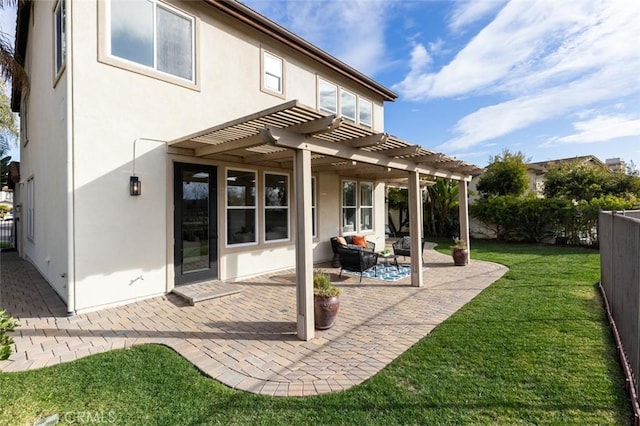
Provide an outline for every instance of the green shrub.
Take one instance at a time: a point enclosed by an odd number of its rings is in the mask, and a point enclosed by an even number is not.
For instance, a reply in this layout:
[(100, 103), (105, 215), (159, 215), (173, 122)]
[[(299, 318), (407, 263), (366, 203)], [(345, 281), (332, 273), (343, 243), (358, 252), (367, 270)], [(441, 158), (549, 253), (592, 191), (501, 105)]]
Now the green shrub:
[(4, 360), (8, 359), (12, 352), (11, 346), (14, 342), (12, 337), (7, 335), (8, 332), (12, 332), (18, 324), (15, 320), (2, 309), (0, 312), (0, 360)]

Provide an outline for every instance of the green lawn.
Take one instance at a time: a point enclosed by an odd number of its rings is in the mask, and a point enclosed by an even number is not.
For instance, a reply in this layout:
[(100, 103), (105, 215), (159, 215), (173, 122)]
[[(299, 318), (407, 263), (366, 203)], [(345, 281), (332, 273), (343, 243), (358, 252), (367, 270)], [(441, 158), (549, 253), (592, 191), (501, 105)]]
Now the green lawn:
[(31, 424), (34, 419), (57, 413), (69, 423), (80, 423), (77, 416), (102, 414), (101, 421), (115, 420), (116, 424), (410, 424), (630, 424), (631, 413), (613, 343), (596, 287), (599, 276), (598, 252), (585, 249), (473, 242), (473, 258), (503, 263), (511, 268), (507, 274), (369, 381), (346, 392), (306, 398), (273, 398), (234, 391), (199, 374), (193, 366), (167, 348), (151, 345), (97, 355), (71, 363), (25, 373), (0, 374), (0, 424)]

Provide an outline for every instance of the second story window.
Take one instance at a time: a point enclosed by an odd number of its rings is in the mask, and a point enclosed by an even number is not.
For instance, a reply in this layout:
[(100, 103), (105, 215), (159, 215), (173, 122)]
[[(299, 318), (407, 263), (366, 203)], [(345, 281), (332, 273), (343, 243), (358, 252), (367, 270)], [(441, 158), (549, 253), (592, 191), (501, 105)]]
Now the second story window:
[(65, 65), (66, 51), (66, 30), (65, 17), (66, 13), (65, 0), (58, 0), (54, 9), (54, 56), (55, 76), (57, 77), (62, 71)]
[(195, 25), (194, 18), (162, 3), (151, 0), (140, 1), (122, 0), (110, 0), (110, 20), (109, 29), (110, 55), (189, 81), (195, 81), (195, 58), (194, 37)]
[(356, 121), (356, 96), (353, 94), (345, 90), (340, 90), (340, 106), (341, 116), (346, 118), (354, 122)]
[(263, 77), (262, 81), (263, 89), (267, 91), (282, 95), (284, 92), (283, 84), (284, 64), (282, 59), (265, 51), (263, 54)]
[(359, 120), (360, 124), (368, 127), (372, 127), (372, 102), (368, 101), (361, 98), (359, 100)]
[(318, 91), (319, 95), (318, 100), (318, 104), (319, 109), (327, 112), (334, 113), (338, 113), (337, 106), (337, 86), (322, 79), (318, 79)]

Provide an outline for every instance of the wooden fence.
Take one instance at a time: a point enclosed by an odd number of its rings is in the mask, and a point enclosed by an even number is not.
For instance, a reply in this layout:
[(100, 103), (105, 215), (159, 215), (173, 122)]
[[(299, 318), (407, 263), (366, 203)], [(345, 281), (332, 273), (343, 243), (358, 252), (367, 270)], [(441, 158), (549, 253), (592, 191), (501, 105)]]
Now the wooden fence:
[(638, 379), (640, 372), (640, 240), (640, 211), (624, 211), (622, 212), (600, 212), (599, 217), (600, 254), (601, 264), (601, 287), (607, 307), (607, 312), (610, 318), (625, 372), (628, 376), (627, 381), (633, 401), (637, 425), (640, 420), (640, 411), (637, 395), (639, 396)]

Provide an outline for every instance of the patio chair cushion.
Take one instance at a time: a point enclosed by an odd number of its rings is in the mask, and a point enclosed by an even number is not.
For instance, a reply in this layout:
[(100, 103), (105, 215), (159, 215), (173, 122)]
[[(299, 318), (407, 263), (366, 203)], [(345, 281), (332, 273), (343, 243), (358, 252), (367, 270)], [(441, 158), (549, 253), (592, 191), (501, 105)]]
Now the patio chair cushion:
[(367, 242), (365, 237), (363, 236), (354, 235), (352, 238), (352, 240), (353, 244), (359, 246), (363, 247), (367, 247)]
[(336, 237), (338, 245), (346, 246), (347, 244), (347, 242), (345, 238), (343, 237)]

